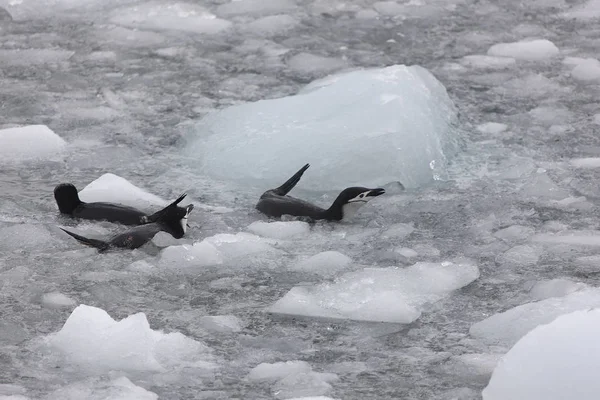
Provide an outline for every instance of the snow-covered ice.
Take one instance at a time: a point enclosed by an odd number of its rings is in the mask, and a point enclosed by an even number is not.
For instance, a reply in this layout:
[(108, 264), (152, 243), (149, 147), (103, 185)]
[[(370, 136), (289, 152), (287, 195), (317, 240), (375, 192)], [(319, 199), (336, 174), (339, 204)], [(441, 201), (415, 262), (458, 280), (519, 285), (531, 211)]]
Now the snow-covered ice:
[(28, 125), (28, 126), (0, 129), (0, 164), (23, 161), (57, 159), (66, 148), (66, 141), (45, 125)]
[(418, 318), (427, 305), (450, 295), (452, 291), (467, 285), (479, 277), (479, 269), (475, 265), (459, 263), (444, 262), (442, 263), (418, 263), (405, 269), (397, 268), (367, 268), (360, 271), (344, 274), (333, 283), (323, 283), (313, 287), (298, 286), (291, 289), (284, 297), (268, 308), (269, 312), (281, 314), (381, 322), (410, 323)]
[(538, 326), (518, 341), (502, 359), (494, 371), (488, 385), (482, 393), (484, 400), (526, 399), (531, 400), (561, 400), (566, 399), (593, 400), (597, 399), (600, 388), (597, 372), (600, 358), (600, 347), (597, 343), (600, 332), (600, 309), (585, 309), (562, 315), (546, 325)]
[(471, 56), (466, 56), (462, 59), (462, 63), (466, 66), (481, 69), (503, 69), (508, 68), (515, 64), (516, 64), (516, 59), (509, 57), (504, 57), (484, 55), (469, 55)]
[(493, 122), (487, 122), (476, 127), (479, 132), (487, 134), (498, 134), (503, 132), (507, 130), (507, 125), (505, 124)]
[(526, 40), (510, 43), (501, 43), (491, 46), (488, 51), (488, 56), (507, 57), (519, 60), (532, 61), (540, 61), (550, 59), (559, 55), (559, 50), (555, 44), (545, 39), (538, 39), (534, 40)]
[(114, 370), (160, 372), (188, 362), (204, 362), (208, 368), (212, 357), (208, 347), (177, 332), (165, 333), (151, 329), (144, 313), (133, 314), (117, 322), (102, 309), (81, 304), (75, 309), (59, 331), (46, 337), (47, 345), (65, 355), (66, 362), (91, 370)]
[(458, 132), (452, 127), (456, 116), (453, 105), (443, 86), (431, 73), (421, 67), (397, 65), (380, 69), (366, 69), (335, 75), (313, 82), (301, 90), (297, 95), (234, 106), (207, 116), (195, 127), (184, 152), (201, 161), (202, 171), (219, 178), (238, 181), (259, 181), (264, 190), (279, 186), (308, 161), (311, 166), (298, 186), (320, 190), (342, 189), (349, 186), (374, 186), (399, 181), (406, 187), (413, 187), (430, 182), (444, 174), (446, 162), (458, 140)]
[(106, 173), (101, 176), (90, 183), (80, 190), (79, 195), (81, 200), (87, 202), (109, 202), (137, 207), (165, 206), (168, 202), (149, 192), (134, 185), (126, 179), (111, 173)]
[(235, 316), (231, 315), (224, 315), (220, 316), (204, 316), (200, 318), (199, 322), (203, 328), (211, 331), (223, 333), (232, 333), (239, 332), (243, 327), (243, 323), (240, 319)]
[(600, 168), (600, 157), (588, 157), (586, 158), (578, 158), (570, 160), (571, 165), (578, 168)]
[(586, 284), (579, 282), (575, 282), (568, 279), (563, 279), (558, 278), (549, 280), (537, 282), (531, 287), (530, 292), (532, 299), (537, 300), (541, 300), (554, 297), (562, 297), (574, 292), (587, 288)]
[(578, 290), (562, 297), (551, 297), (540, 301), (524, 304), (494, 315), (472, 325), (470, 329), (470, 335), (482, 339), (487, 343), (511, 346), (527, 333), (537, 326), (551, 322), (559, 316), (578, 310), (587, 309), (591, 307), (600, 307), (600, 290), (595, 288)]

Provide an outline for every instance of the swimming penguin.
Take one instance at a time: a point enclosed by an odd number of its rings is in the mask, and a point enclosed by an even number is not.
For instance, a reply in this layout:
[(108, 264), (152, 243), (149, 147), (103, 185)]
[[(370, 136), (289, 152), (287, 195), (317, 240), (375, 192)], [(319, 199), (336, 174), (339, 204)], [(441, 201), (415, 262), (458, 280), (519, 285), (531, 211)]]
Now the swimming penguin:
[[(193, 203), (184, 208), (178, 207), (175, 202), (159, 212), (162, 213), (157, 217), (156, 221), (131, 228), (125, 232), (112, 237), (109, 241), (87, 238), (61, 228), (59, 228), (80, 242), (91, 247), (97, 248), (101, 252), (114, 248), (136, 249), (142, 246), (152, 239), (158, 232), (163, 231), (171, 234), (174, 238), (179, 239), (183, 237), (187, 230), (187, 220), (189, 215), (194, 208)], [(185, 196), (185, 193), (177, 200), (181, 201)]]
[[(135, 208), (119, 204), (100, 202), (86, 203), (80, 200), (77, 190), (73, 184), (67, 183), (63, 183), (56, 186), (54, 190), (54, 196), (59, 209), (61, 213), (77, 218), (92, 220), (105, 220), (110, 222), (119, 223), (126, 225), (141, 225), (157, 221), (161, 214), (170, 207), (175, 206), (184, 199), (185, 194), (163, 209), (149, 216), (145, 213)], [(185, 211), (185, 209), (180, 207), (181, 211)]]
[(346, 220), (350, 218), (365, 204), (371, 199), (385, 193), (385, 189), (379, 188), (372, 189), (361, 187), (350, 187), (343, 190), (328, 209), (324, 209), (304, 201), (287, 195), (296, 185), (310, 165), (306, 164), (301, 169), (282, 185), (278, 188), (269, 190), (262, 194), (256, 208), (263, 213), (269, 216), (278, 218), (284, 215), (288, 215), (300, 217), (305, 217), (311, 220), (323, 220), (335, 221)]

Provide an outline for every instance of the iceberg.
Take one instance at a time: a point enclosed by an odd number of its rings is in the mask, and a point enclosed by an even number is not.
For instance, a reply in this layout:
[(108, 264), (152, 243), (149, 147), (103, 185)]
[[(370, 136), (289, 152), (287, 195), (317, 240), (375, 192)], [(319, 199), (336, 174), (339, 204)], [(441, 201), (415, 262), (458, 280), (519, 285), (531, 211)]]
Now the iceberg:
[(595, 400), (600, 392), (600, 382), (597, 378), (597, 374), (600, 357), (600, 347), (597, 339), (600, 332), (600, 309), (581, 310), (558, 317), (551, 323), (537, 327), (519, 340), (497, 365), (487, 386), (482, 393), (484, 400), (524, 399), (531, 400), (560, 400), (564, 399)]
[(266, 189), (278, 186), (303, 164), (310, 163), (312, 167), (300, 186), (314, 190), (337, 190), (356, 185), (373, 187), (399, 181), (406, 187), (416, 187), (444, 177), (447, 162), (458, 147), (459, 141), (456, 110), (443, 85), (427, 70), (419, 66), (394, 65), (386, 68), (367, 69), (335, 74), (311, 83), (292, 96), (236, 105), (208, 115), (193, 127), (187, 138), (184, 152), (201, 171), (216, 179), (254, 184)]

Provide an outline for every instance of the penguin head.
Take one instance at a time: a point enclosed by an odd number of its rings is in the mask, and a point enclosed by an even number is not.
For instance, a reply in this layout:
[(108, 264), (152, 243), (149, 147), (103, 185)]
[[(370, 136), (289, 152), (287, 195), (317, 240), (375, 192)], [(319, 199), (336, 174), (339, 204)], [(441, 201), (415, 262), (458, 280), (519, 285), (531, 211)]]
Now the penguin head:
[(161, 210), (156, 222), (162, 225), (174, 238), (179, 239), (183, 237), (187, 230), (187, 223), (188, 217), (195, 205), (191, 204), (185, 207), (180, 207), (177, 205), (186, 195), (182, 195), (179, 199), (162, 210)]
[(343, 190), (337, 197), (329, 211), (335, 215), (335, 219), (342, 220), (346, 220), (352, 218), (360, 208), (370, 200), (385, 193), (384, 188), (379, 188), (371, 189), (363, 187), (350, 187)]
[(54, 196), (59, 209), (61, 213), (66, 214), (71, 214), (82, 203), (78, 195), (78, 191), (74, 185), (70, 183), (61, 183), (55, 187), (54, 192)]

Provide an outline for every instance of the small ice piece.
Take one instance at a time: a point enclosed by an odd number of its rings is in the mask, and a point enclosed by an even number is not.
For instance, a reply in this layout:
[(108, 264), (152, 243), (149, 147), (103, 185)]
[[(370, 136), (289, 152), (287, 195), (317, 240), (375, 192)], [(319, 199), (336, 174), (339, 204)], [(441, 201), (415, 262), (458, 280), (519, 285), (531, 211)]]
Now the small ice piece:
[(565, 108), (551, 107), (544, 106), (540, 106), (533, 109), (527, 113), (532, 116), (535, 121), (548, 125), (556, 124), (561, 123), (568, 123), (571, 118), (572, 118), (573, 114), (572, 112)]
[(310, 364), (304, 361), (285, 361), (287, 362), (265, 363), (260, 364), (252, 369), (247, 376), (247, 379), (254, 381), (272, 381), (274, 382), (287, 376), (293, 374), (307, 373), (312, 371)]
[(506, 242), (513, 243), (525, 240), (532, 236), (535, 232), (534, 228), (518, 225), (512, 225), (512, 226), (496, 231), (493, 236)]
[(334, 274), (344, 269), (352, 263), (352, 259), (349, 257), (337, 251), (326, 251), (314, 255), (297, 263), (290, 268), (294, 270), (312, 272), (320, 274)]
[(163, 333), (151, 329), (144, 313), (138, 313), (127, 317), (118, 322), (114, 320), (102, 309), (80, 304), (71, 314), (60, 331), (49, 335), (45, 339), (50, 348), (57, 350), (66, 357), (66, 361), (87, 369), (98, 371), (120, 370), (127, 371), (146, 371), (161, 372), (192, 359), (196, 362), (203, 362), (208, 366), (206, 359), (210, 358), (210, 349), (201, 343), (186, 337), (180, 333)]
[(231, 22), (218, 18), (202, 7), (194, 4), (179, 2), (171, 2), (168, 4), (161, 4), (153, 1), (143, 4), (139, 4), (132, 7), (118, 8), (111, 19), (116, 24), (137, 29), (164, 30), (176, 30), (193, 33), (206, 34), (216, 34), (230, 27)]
[(286, 14), (294, 11), (297, 7), (292, 0), (233, 0), (233, 1), (219, 5), (216, 9), (216, 14), (223, 17), (246, 16), (259, 16), (281, 14)]
[(176, 246), (170, 246), (164, 249), (161, 253), (160, 260), (160, 264), (178, 268), (193, 267), (201, 267), (222, 264), (223, 260), (220, 253), (214, 245), (206, 241), (200, 241), (202, 242), (197, 242), (192, 245), (185, 244)]
[(27, 49), (0, 49), (0, 66), (11, 66), (32, 67), (38, 65), (60, 63), (69, 60), (75, 53), (74, 51), (61, 49), (52, 49), (48, 48), (40, 49), (29, 48)]
[(288, 59), (287, 64), (293, 71), (306, 74), (327, 74), (347, 67), (347, 64), (345, 60), (330, 57), (326, 57), (307, 53), (300, 53)]
[(311, 371), (297, 374), (290, 374), (280, 380), (274, 385), (272, 390), (274, 393), (276, 398), (281, 400), (303, 396), (315, 396), (322, 395), (328, 392), (332, 387), (329, 382), (337, 380), (338, 376), (332, 373), (320, 373)]
[(0, 228), (0, 249), (11, 252), (19, 250), (40, 251), (51, 248), (61, 247), (65, 245), (57, 235), (49, 230), (44, 225), (38, 224), (25, 224), (16, 224)]
[(377, 11), (369, 9), (364, 9), (359, 11), (355, 13), (355, 18), (361, 20), (369, 20), (376, 19), (379, 17), (379, 13)]
[(578, 290), (563, 297), (552, 297), (547, 299), (518, 306), (492, 316), (471, 326), (470, 333), (473, 337), (479, 338), (488, 344), (495, 345), (511, 346), (527, 333), (537, 326), (551, 322), (559, 316), (578, 310), (582, 310), (600, 306), (600, 289), (596, 288)]
[(588, 58), (580, 62), (573, 68), (571, 72), (571, 76), (576, 80), (581, 82), (585, 82), (600, 81), (600, 62), (596, 59)]
[(600, 125), (600, 113), (593, 115), (593, 121), (591, 121), (595, 124)]
[(268, 252), (275, 249), (270, 245), (274, 243), (273, 239), (267, 239), (245, 232), (241, 232), (236, 234), (219, 234), (206, 238), (200, 242), (197, 242), (192, 245), (169, 246), (161, 252), (160, 264), (175, 268), (198, 267), (216, 265), (228, 262), (239, 257), (247, 256), (258, 253)]
[(541, 251), (538, 249), (528, 245), (519, 245), (511, 248), (507, 251), (499, 256), (497, 259), (498, 262), (503, 265), (516, 266), (532, 266), (537, 264), (539, 260)]
[(393, 250), (397, 253), (398, 253), (407, 258), (412, 258), (418, 256), (419, 253), (416, 251), (412, 249), (404, 247), (400, 247)]
[(42, 306), (49, 308), (64, 308), (73, 306), (77, 303), (73, 299), (59, 292), (50, 292), (52, 293), (47, 293), (42, 296)]
[(406, 12), (404, 6), (399, 4), (394, 1), (380, 1), (373, 4), (373, 8), (378, 12), (383, 15), (394, 17), (402, 14)]
[(491, 56), (510, 57), (518, 60), (533, 61), (540, 61), (550, 59), (559, 55), (559, 49), (551, 42), (545, 39), (537, 39), (535, 40), (527, 40), (510, 43), (502, 43), (496, 44), (490, 47), (487, 54)]
[(288, 15), (271, 15), (256, 20), (246, 25), (245, 29), (249, 32), (263, 36), (272, 36), (280, 34), (294, 28), (299, 24), (298, 20)]
[(84, 187), (79, 193), (81, 200), (87, 202), (111, 202), (130, 206), (143, 208), (161, 206), (167, 206), (167, 201), (144, 190), (136, 186), (127, 180), (111, 173), (106, 173), (101, 176)]
[(49, 128), (44, 125), (31, 125), (5, 129), (0, 129), (0, 164), (4, 164), (25, 161), (55, 159), (63, 152), (66, 147), (66, 142)]
[(333, 283), (325, 283), (312, 287), (300, 286), (292, 288), (287, 294), (268, 309), (269, 312), (281, 314), (356, 320), (401, 323), (409, 323), (417, 319), (426, 306), (447, 296), (453, 291), (467, 285), (479, 277), (479, 269), (474, 265), (443, 262), (441, 263), (418, 263), (405, 269), (397, 268), (367, 268), (360, 271), (344, 274)]
[(156, 270), (156, 267), (148, 262), (144, 260), (139, 260), (130, 264), (126, 269), (129, 271), (145, 273), (151, 273), (151, 272)]
[(585, 168), (587, 169), (600, 168), (600, 158), (596, 157), (591, 157), (593, 158), (578, 158), (572, 159), (570, 160), (570, 164), (578, 168)]
[(349, 186), (365, 186), (374, 187), (400, 181), (407, 187), (416, 187), (446, 175), (447, 160), (458, 151), (458, 138), (456, 109), (442, 84), (427, 70), (418, 66), (395, 65), (390, 67), (359, 70), (330, 76), (307, 85), (297, 95), (236, 105), (208, 115), (190, 132), (185, 152), (196, 166), (200, 159), (200, 171), (218, 179), (237, 181), (245, 185), (258, 185), (266, 190), (280, 185), (308, 161), (312, 165), (298, 185), (305, 189), (330, 190), (341, 190)]
[(46, 400), (79, 400), (83, 399), (94, 400), (158, 400), (158, 395), (134, 384), (127, 378), (123, 376), (110, 381), (100, 378), (90, 378), (67, 386), (54, 391), (44, 398)]
[(589, 287), (585, 284), (580, 282), (575, 282), (568, 279), (560, 278), (549, 280), (541, 281), (534, 284), (530, 291), (531, 299), (538, 300), (542, 300), (554, 297), (562, 297), (577, 291), (587, 288)]
[(600, 309), (585, 309), (560, 316), (546, 325), (539, 326), (531, 331), (518, 341), (502, 359), (494, 371), (488, 385), (482, 392), (483, 400), (525, 399), (530, 400), (562, 400), (566, 399), (589, 400), (596, 400), (600, 391), (600, 381), (597, 375), (600, 356), (600, 346), (598, 346), (598, 336), (600, 332)]
[(385, 239), (402, 240), (411, 234), (414, 230), (414, 226), (412, 223), (408, 224), (402, 223), (397, 223), (390, 226), (387, 230), (382, 233), (381, 237)]
[(515, 58), (505, 57), (499, 57), (484, 55), (471, 55), (463, 57), (462, 62), (465, 65), (469, 67), (481, 69), (504, 69), (509, 67), (515, 64), (516, 62)]
[(569, 197), (569, 191), (561, 188), (544, 172), (543, 173), (535, 172), (529, 178), (521, 190), (522, 195), (526, 197), (538, 198), (548, 200), (561, 200)]
[(249, 231), (260, 236), (276, 239), (288, 239), (300, 237), (309, 235), (310, 227), (308, 223), (301, 221), (277, 221), (271, 222), (255, 221), (247, 227)]
[(507, 130), (507, 125), (505, 124), (493, 122), (488, 122), (477, 126), (477, 130), (482, 133), (495, 135), (503, 132)]
[(588, 20), (600, 18), (600, 0), (589, 0), (583, 4), (577, 6), (566, 12), (562, 14), (563, 17), (568, 18), (575, 18), (581, 20)]
[(243, 324), (241, 320), (235, 316), (231, 315), (224, 315), (220, 316), (204, 316), (200, 318), (200, 325), (204, 328), (211, 331), (223, 333), (233, 333), (238, 332), (242, 330)]
[(531, 239), (531, 241), (548, 245), (559, 244), (564, 244), (595, 247), (600, 246), (600, 231), (562, 231), (557, 233), (541, 234), (534, 235)]

